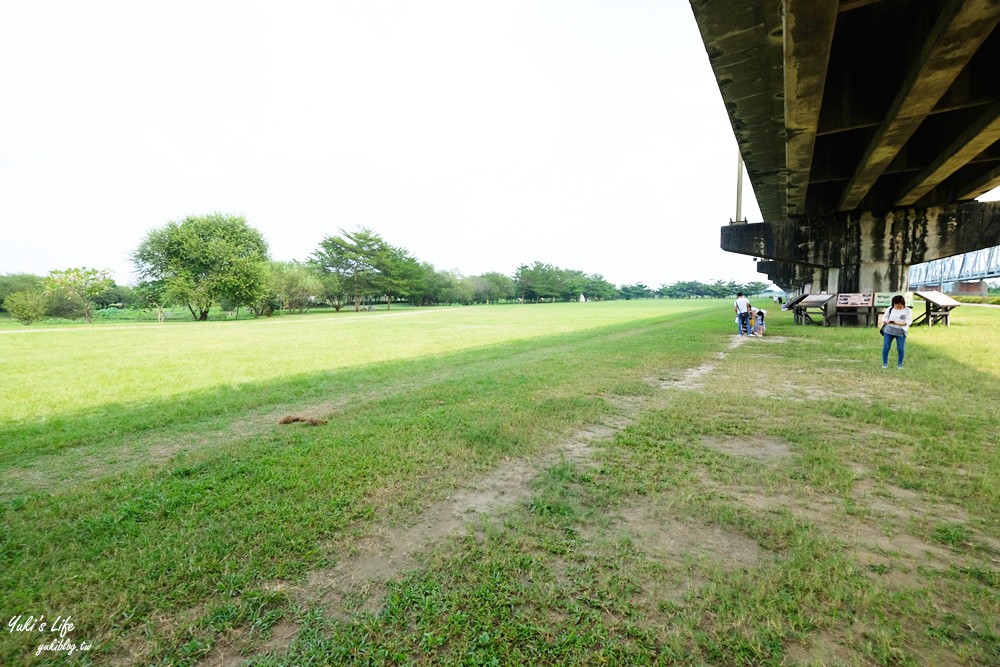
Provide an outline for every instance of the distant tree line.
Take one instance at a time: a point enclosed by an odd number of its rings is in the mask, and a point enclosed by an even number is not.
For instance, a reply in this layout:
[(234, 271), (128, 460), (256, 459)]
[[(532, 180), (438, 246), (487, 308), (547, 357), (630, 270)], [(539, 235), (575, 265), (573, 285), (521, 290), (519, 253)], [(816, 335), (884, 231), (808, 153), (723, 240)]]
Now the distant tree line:
[(131, 308), (156, 311), (162, 319), (165, 308), (176, 306), (186, 309), (194, 320), (206, 321), (212, 306), (237, 313), (245, 307), (258, 316), (269, 316), (280, 310), (303, 312), (315, 307), (350, 308), (356, 311), (380, 304), (408, 303), (415, 306), (512, 302), (533, 303), (562, 301), (615, 299), (729, 297), (740, 291), (750, 294), (765, 291), (767, 283), (679, 282), (653, 290), (641, 283), (616, 287), (601, 276), (536, 262), (519, 266), (512, 277), (494, 271), (473, 277), (436, 269), (367, 227), (326, 236), (306, 260), (285, 262), (272, 261), (264, 237), (240, 216), (215, 214), (188, 217), (149, 232), (131, 257), (141, 281), (135, 286), (116, 285), (107, 271), (82, 267), (50, 272), (46, 278), (22, 273), (0, 276), (0, 308), (27, 325), (45, 316), (91, 320), (94, 310)]

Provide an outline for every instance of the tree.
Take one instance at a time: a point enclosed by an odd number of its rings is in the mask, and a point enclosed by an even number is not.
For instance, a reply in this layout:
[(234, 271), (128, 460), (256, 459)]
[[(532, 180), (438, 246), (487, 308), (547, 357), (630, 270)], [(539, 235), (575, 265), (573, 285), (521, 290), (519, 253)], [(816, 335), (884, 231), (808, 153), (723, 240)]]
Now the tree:
[(516, 290), (514, 281), (509, 276), (496, 272), (491, 272), (483, 274), (481, 278), (483, 286), (481, 289), (480, 298), (485, 301), (494, 303), (501, 300), (509, 301), (515, 297)]
[(641, 282), (639, 282), (632, 285), (622, 285), (619, 290), (621, 297), (627, 300), (636, 299), (652, 298), (654, 296), (654, 292)]
[(111, 286), (103, 292), (95, 297), (94, 302), (98, 309), (104, 309), (115, 306), (125, 308), (130, 307), (135, 299), (134, 288), (118, 285), (112, 282)]
[(609, 282), (600, 274), (592, 274), (587, 276), (587, 281), (583, 290), (583, 294), (590, 300), (611, 300), (616, 298), (618, 294), (617, 288)]
[(44, 287), (44, 278), (30, 274), (9, 274), (0, 276), (0, 310), (6, 310), (3, 304), (6, 297), (14, 292), (29, 291), (41, 291)]
[(164, 321), (164, 308), (167, 303), (166, 292), (163, 281), (158, 280), (156, 281), (145, 281), (136, 286), (133, 291), (133, 299), (130, 305), (134, 308), (143, 309), (155, 309), (157, 314), (157, 319), (160, 323)]
[(324, 299), (338, 312), (346, 304), (351, 292), (351, 287), (353, 279), (353, 270), (352, 263), (345, 246), (337, 242), (336, 237), (326, 236), (309, 260), (320, 272)]
[(766, 282), (754, 281), (755, 282), (750, 282), (743, 285), (741, 291), (746, 295), (758, 295), (766, 291), (770, 285)]
[(236, 307), (257, 304), (263, 298), (266, 284), (267, 245), (259, 231), (249, 226), (242, 216), (232, 216), (215, 213), (207, 216), (190, 216), (179, 222), (170, 222), (165, 227), (151, 231), (132, 256), (140, 277), (163, 281), (165, 298), (169, 301), (186, 305), (195, 320), (206, 321), (212, 304), (225, 301)]
[(455, 288), (458, 278), (450, 272), (437, 270), (430, 263), (423, 263), (419, 265), (420, 272), (411, 291), (411, 302), (415, 305), (428, 305), (446, 303), (452, 303), (455, 299)]
[(373, 270), (371, 284), (379, 294), (384, 294), (387, 299), (387, 309), (391, 308), (391, 303), (394, 297), (403, 296), (417, 289), (421, 278), (421, 269), (419, 263), (405, 249), (393, 246), (379, 239), (379, 242), (372, 247), (373, 253), (370, 259), (370, 264)]
[(303, 311), (323, 295), (323, 286), (319, 273), (313, 266), (294, 262), (272, 262), (270, 266), (272, 291), (285, 309)]
[(44, 316), (48, 306), (48, 297), (42, 290), (25, 290), (8, 294), (4, 300), (5, 307), (12, 317), (26, 325), (28, 325)]
[(548, 297), (554, 301), (556, 294), (560, 291), (562, 280), (557, 274), (558, 269), (551, 265), (536, 261), (532, 266), (524, 265), (519, 266), (515, 273), (514, 280), (521, 293), (521, 298), (525, 301), (538, 301)]
[(340, 229), (341, 236), (326, 236), (310, 260), (320, 267), (326, 276), (326, 286), (334, 301), (342, 303), (345, 294), (353, 295), (355, 310), (360, 310), (363, 296), (375, 294), (386, 297), (390, 307), (393, 299), (422, 291), (426, 269), (404, 249), (387, 243), (382, 237), (371, 229), (362, 227), (352, 233)]
[(313, 258), (326, 272), (341, 276), (344, 283), (343, 287), (347, 294), (353, 295), (355, 311), (360, 311), (362, 296), (375, 288), (371, 280), (374, 270), (373, 261), (376, 254), (384, 245), (382, 238), (371, 229), (363, 227), (352, 233), (341, 230), (341, 236), (328, 236), (321, 242), (318, 250), (314, 253)]
[(92, 307), (95, 299), (114, 284), (109, 271), (80, 267), (57, 271), (51, 271), (45, 282), (46, 293), (51, 294), (61, 289), (84, 304), (84, 318), (88, 323), (92, 321)]

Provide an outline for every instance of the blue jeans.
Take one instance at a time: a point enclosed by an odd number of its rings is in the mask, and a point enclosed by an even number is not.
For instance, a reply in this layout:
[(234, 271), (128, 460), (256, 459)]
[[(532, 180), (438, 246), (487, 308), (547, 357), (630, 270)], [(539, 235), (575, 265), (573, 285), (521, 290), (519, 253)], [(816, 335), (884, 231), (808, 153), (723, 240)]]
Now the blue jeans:
[(904, 362), (906, 334), (887, 334), (883, 334), (884, 340), (882, 352), (882, 360), (884, 366), (888, 364), (888, 358), (890, 349), (893, 339), (896, 339), (896, 344), (898, 360), (898, 366), (902, 366)]
[(745, 332), (750, 334), (749, 324), (749, 320), (750, 312), (744, 312), (742, 313), (738, 313), (739, 325), (739, 331), (741, 335)]

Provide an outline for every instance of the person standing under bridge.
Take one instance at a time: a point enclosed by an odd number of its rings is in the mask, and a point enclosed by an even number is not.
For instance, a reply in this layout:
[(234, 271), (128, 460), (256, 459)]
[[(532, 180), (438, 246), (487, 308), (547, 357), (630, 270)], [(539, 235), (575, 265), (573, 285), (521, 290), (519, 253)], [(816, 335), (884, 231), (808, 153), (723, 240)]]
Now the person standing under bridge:
[(882, 317), (883, 348), (882, 353), (883, 369), (888, 368), (888, 357), (893, 340), (895, 340), (898, 360), (897, 368), (901, 370), (903, 366), (905, 353), (905, 344), (909, 326), (913, 321), (912, 310), (906, 306), (905, 299), (902, 295), (895, 295), (891, 301), (891, 306), (887, 308)]
[(739, 335), (742, 336), (746, 333), (751, 334), (749, 326), (750, 310), (750, 301), (744, 296), (742, 292), (738, 292), (736, 300), (734, 304), (739, 326)]

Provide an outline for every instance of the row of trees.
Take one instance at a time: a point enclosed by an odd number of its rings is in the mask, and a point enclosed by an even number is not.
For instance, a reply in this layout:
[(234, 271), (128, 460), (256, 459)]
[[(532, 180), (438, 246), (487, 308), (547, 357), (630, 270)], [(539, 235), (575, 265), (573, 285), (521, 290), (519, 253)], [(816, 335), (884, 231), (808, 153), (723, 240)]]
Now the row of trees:
[(664, 285), (657, 291), (657, 295), (668, 298), (728, 298), (740, 292), (749, 295), (760, 294), (768, 290), (769, 283), (763, 282), (751, 282), (742, 284), (731, 281), (723, 281), (719, 280), (712, 283), (704, 283), (696, 281), (679, 281), (669, 285)]
[(5, 310), (21, 322), (28, 324), (46, 315), (63, 316), (83, 316), (87, 322), (91, 321), (94, 308), (103, 306), (100, 297), (113, 290), (115, 286), (109, 272), (85, 267), (50, 272), (46, 278), (25, 274), (17, 274), (0, 277), (0, 302)]
[(259, 231), (248, 225), (243, 217), (216, 214), (186, 218), (150, 232), (131, 256), (141, 281), (135, 288), (115, 285), (108, 272), (84, 267), (51, 272), (47, 278), (26, 275), (0, 276), (0, 306), (27, 324), (45, 315), (70, 316), (81, 313), (88, 322), (94, 309), (112, 306), (156, 309), (161, 315), (168, 305), (184, 306), (195, 320), (206, 320), (213, 305), (232, 311), (247, 307), (260, 317), (281, 309), (302, 311), (324, 303), (339, 311), (348, 304), (358, 311), (374, 301), (390, 305), (401, 300), (415, 305), (491, 303), (506, 301), (540, 302), (577, 299), (584, 294), (589, 301), (622, 298), (733, 296), (738, 290), (753, 294), (767, 288), (765, 283), (676, 283), (654, 291), (640, 283), (616, 287), (600, 276), (538, 262), (519, 266), (512, 277), (496, 272), (470, 277), (436, 269), (430, 264), (420, 262), (405, 249), (391, 244), (370, 228), (325, 237), (304, 262), (276, 262), (269, 259), (268, 246)]

